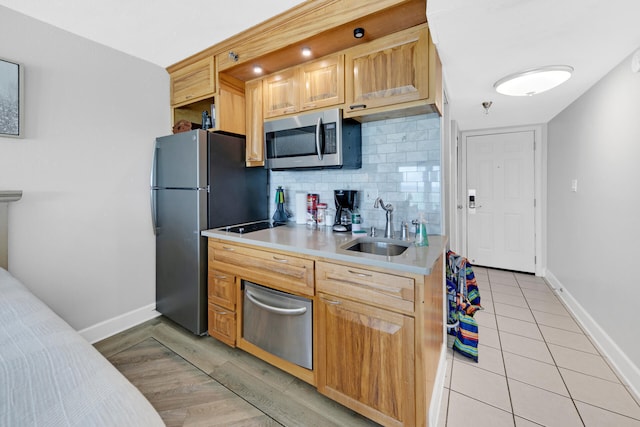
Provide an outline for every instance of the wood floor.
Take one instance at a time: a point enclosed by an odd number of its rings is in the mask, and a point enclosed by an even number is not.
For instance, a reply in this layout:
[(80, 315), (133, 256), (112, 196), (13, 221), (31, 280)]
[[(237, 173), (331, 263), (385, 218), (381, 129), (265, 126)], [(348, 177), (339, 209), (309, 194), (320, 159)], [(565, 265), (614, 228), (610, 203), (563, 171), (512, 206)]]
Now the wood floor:
[(240, 350), (230, 348), (210, 337), (197, 337), (163, 317), (159, 317), (97, 343), (95, 347), (143, 393), (160, 414), (167, 426), (341, 426), (377, 426), (377, 424), (319, 394), (313, 387), (282, 371)]

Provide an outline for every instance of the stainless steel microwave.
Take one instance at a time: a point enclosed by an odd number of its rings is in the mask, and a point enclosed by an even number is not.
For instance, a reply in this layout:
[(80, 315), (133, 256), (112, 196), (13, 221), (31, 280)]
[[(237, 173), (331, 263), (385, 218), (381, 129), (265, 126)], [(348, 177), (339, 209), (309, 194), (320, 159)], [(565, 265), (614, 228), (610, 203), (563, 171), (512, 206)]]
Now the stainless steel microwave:
[(265, 167), (274, 170), (299, 169), (314, 169), (333, 168), (360, 169), (362, 164), (361, 139), (361, 126), (356, 120), (342, 118), (342, 109), (332, 109), (324, 111), (312, 112), (290, 117), (264, 122), (265, 140)]

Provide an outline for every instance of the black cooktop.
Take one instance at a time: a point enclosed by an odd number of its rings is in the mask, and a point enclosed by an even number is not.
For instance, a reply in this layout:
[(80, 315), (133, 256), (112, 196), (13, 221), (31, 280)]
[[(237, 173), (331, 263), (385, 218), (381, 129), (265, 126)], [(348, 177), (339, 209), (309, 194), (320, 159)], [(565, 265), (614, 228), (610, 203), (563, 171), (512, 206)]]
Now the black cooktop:
[(234, 226), (229, 226), (221, 228), (220, 231), (224, 231), (243, 234), (275, 227), (285, 224), (275, 222), (267, 221), (259, 221), (257, 222)]

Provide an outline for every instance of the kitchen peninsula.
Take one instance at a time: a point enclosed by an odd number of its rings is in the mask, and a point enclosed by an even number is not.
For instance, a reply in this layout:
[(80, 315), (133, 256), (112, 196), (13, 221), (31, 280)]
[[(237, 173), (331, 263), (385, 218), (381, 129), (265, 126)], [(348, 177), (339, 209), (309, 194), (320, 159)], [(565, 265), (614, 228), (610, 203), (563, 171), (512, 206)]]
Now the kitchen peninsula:
[[(429, 247), (417, 247), (409, 242), (394, 242), (408, 246), (404, 252), (395, 256), (377, 255), (345, 249), (358, 238), (349, 234), (334, 233), (323, 229), (312, 230), (303, 225), (288, 225), (242, 234), (221, 230), (208, 230), (201, 233), (208, 238), (209, 334), (232, 346), (240, 348), (317, 387), (319, 392), (385, 426), (427, 426), (430, 419), (429, 411), (444, 340), (443, 258), (446, 242), (445, 236), (429, 236)], [(243, 329), (244, 307), (246, 300), (245, 284), (251, 283), (311, 301), (313, 318), (311, 333), (313, 364), (310, 370), (278, 356), (245, 338)], [(260, 325), (268, 331), (269, 325)]]

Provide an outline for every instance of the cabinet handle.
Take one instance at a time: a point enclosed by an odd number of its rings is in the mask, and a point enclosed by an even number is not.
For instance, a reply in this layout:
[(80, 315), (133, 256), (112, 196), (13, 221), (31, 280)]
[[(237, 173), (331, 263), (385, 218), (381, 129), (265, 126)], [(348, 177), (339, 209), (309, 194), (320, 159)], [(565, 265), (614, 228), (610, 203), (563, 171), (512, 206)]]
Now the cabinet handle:
[(283, 114), (295, 112), (297, 110), (294, 108), (290, 108), (283, 110)]
[(217, 274), (213, 276), (217, 279), (219, 279), (223, 280), (227, 278), (227, 276), (223, 275), (222, 275)]
[(227, 311), (223, 311), (216, 309), (214, 309), (214, 312), (217, 314), (223, 315), (227, 315), (228, 313)]
[(355, 104), (348, 107), (352, 110), (357, 109), (361, 109), (367, 108), (367, 105), (365, 104)]
[(223, 246), (223, 250), (228, 251), (235, 251), (235, 249), (230, 247)]
[(309, 104), (311, 105), (306, 105), (301, 108), (305, 109), (315, 108), (318, 106), (315, 104)]
[(342, 303), (339, 301), (337, 301), (329, 299), (325, 297), (320, 297), (321, 300), (328, 304), (333, 305), (339, 305)]
[(189, 99), (193, 97), (193, 95), (187, 95), (186, 94), (185, 99)]
[(348, 272), (354, 275), (361, 277), (372, 277), (372, 275), (371, 274), (367, 274), (354, 271), (350, 270), (348, 270)]
[(273, 259), (278, 262), (282, 263), (286, 263), (290, 260), (282, 258), (281, 258), (274, 256), (272, 256)]

